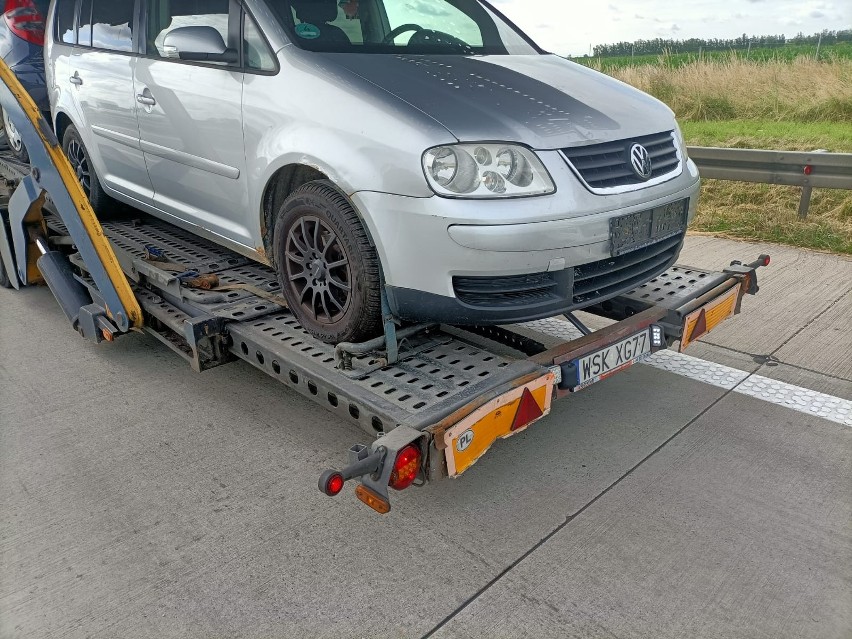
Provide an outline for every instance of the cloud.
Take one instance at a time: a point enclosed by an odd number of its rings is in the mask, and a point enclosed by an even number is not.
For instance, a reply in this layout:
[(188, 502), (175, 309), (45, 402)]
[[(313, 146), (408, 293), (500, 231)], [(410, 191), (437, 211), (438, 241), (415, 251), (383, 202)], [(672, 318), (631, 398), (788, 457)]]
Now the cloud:
[(662, 34), (666, 37), (734, 38), (746, 33), (752, 35), (793, 35), (800, 30), (810, 34), (829, 29), (852, 28), (852, 2), (824, 0), (772, 0), (771, 11), (765, 10), (771, 5), (764, 0), (751, 0), (733, 7), (729, 0), (695, 0), (690, 3), (675, 3), (670, 0), (617, 0), (603, 4), (591, 2), (578, 3), (561, 0), (494, 0), (501, 10), (545, 49), (561, 54), (586, 54), (593, 45), (658, 37)]

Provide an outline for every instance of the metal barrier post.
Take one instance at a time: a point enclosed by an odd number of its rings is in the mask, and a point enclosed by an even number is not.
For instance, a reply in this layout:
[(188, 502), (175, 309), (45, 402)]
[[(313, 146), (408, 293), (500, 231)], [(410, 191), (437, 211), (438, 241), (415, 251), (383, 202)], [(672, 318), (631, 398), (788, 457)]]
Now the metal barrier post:
[(852, 153), (830, 153), (823, 149), (806, 152), (799, 152), (701, 147), (689, 147), (690, 157), (698, 166), (703, 177), (722, 180), (793, 186), (803, 188), (798, 211), (799, 219), (807, 219), (814, 188), (843, 189), (852, 190)]
[(812, 194), (813, 187), (809, 185), (802, 187), (802, 194), (799, 206), (798, 213), (799, 219), (804, 220), (807, 218)]

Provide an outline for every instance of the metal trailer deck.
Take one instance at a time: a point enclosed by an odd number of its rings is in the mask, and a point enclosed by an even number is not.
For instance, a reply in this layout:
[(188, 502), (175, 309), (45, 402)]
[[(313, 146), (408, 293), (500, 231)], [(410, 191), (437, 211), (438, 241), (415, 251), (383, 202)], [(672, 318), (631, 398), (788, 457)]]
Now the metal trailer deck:
[[(179, 265), (183, 271), (216, 275), (222, 287), (246, 284), (274, 297), (279, 289), (275, 271), (153, 217), (141, 217), (130, 220), (102, 222), (102, 228), (109, 239), (146, 316), (145, 329), (200, 371), (240, 358), (354, 423), (373, 436), (403, 424), (419, 430), (437, 422), (489, 389), (540, 369), (528, 360), (514, 360), (491, 352), (439, 329), (425, 331), (403, 341), (400, 363), (382, 367), (381, 353), (352, 356), (352, 370), (340, 371), (335, 358), (335, 347), (309, 336), (285, 306), (248, 290), (206, 290), (188, 287), (174, 271), (165, 271), (145, 256), (153, 248), (163, 252), (171, 265)], [(57, 241), (68, 235), (63, 224), (55, 214), (45, 218)], [(70, 260), (84, 273), (87, 267), (75, 254)], [(90, 278), (79, 278), (97, 295)]]
[[(145, 315), (144, 329), (200, 371), (241, 359), (359, 427), (372, 438), (372, 445), (353, 447), (350, 462), (356, 465), (382, 446), (397, 452), (418, 435), (428, 463), (423, 466), (422, 481), (449, 475), (443, 434), (491, 400), (549, 374), (556, 375), (554, 397), (563, 397), (577, 390), (566, 381), (577, 358), (653, 326), (659, 326), (667, 339), (655, 351), (682, 337), (684, 318), (706, 303), (734, 291), (736, 307), (746, 290), (740, 290), (744, 277), (753, 278), (746, 286), (756, 289), (752, 265), (716, 273), (677, 265), (647, 284), (588, 310), (618, 321), (606, 329), (578, 337), (548, 350), (539, 341), (553, 344), (560, 332), (548, 332), (545, 321), (500, 329), (471, 329), (443, 326), (423, 330), (400, 341), (400, 360), (388, 365), (382, 348), (351, 357), (351, 368), (343, 371), (334, 346), (319, 341), (304, 331), (278, 294), (280, 286), (273, 270), (172, 225), (142, 215), (101, 223)], [(45, 216), (53, 244), (69, 244), (67, 229), (57, 214)], [(95, 300), (99, 294), (79, 253), (69, 257)], [(211, 290), (193, 287), (185, 281), (214, 275), (220, 284)], [(408, 434), (396, 445), (385, 442), (394, 432)], [(376, 490), (385, 500), (388, 492)]]
[[(735, 263), (718, 273), (676, 266), (644, 285), (586, 310), (616, 321), (602, 330), (591, 332), (574, 316), (567, 316), (582, 336), (568, 341), (548, 339), (527, 327), (386, 326), (386, 338), (367, 345), (327, 345), (307, 334), (287, 307), (273, 270), (178, 227), (140, 213), (118, 213), (111, 221), (97, 220), (47, 124), (11, 75), (0, 63), (0, 96), (30, 149), (32, 167), (21, 165), (8, 156), (0, 157), (0, 170), (13, 194), (0, 210), (0, 258), (15, 287), (47, 282), (76, 331), (95, 342), (112, 341), (131, 330), (145, 330), (201, 371), (242, 359), (344, 419), (350, 420), (373, 438), (371, 444), (352, 446), (346, 469), (324, 473), (319, 488), (330, 495), (338, 494), (347, 480), (359, 479), (356, 496), (381, 513), (390, 510), (388, 487), (399, 487), (399, 473), (406, 472), (407, 483), (459, 476), (497, 441), (521, 431), (548, 414), (552, 402), (620, 371), (678, 339), (686, 345), (740, 310), (742, 296), (757, 293), (756, 268), (768, 265), (768, 255), (749, 265)], [(549, 350), (537, 338), (554, 344)], [(608, 355), (616, 362), (604, 367)]]

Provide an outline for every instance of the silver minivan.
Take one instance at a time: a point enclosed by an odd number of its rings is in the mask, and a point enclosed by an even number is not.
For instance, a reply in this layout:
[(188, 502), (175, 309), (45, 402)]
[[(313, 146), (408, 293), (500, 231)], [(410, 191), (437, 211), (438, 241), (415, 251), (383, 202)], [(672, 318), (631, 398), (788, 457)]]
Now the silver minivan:
[(504, 324), (552, 316), (600, 303), (650, 280), (675, 262), (697, 203), (699, 178), (670, 109), (653, 98), (615, 80), (544, 51), (484, 0), (54, 0), (50, 11), (46, 51), (51, 108), (56, 132), (96, 211), (103, 215), (121, 201), (276, 268), (285, 298), (307, 331), (329, 343), (364, 340), (381, 332), (383, 305), (397, 319), (465, 325)]

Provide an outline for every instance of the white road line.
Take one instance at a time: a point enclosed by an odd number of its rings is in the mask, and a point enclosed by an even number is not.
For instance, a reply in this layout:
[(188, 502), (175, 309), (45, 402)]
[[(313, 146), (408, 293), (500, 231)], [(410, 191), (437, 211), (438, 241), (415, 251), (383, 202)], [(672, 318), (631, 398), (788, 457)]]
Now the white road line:
[(661, 351), (645, 360), (645, 364), (683, 376), (779, 405), (807, 414), (814, 415), (843, 425), (852, 426), (852, 401), (829, 395), (758, 375), (750, 375), (749, 373), (673, 351)]
[[(643, 364), (724, 389), (749, 396), (807, 414), (852, 427), (852, 401), (822, 393), (687, 355), (666, 349), (648, 357)], [(581, 336), (580, 332), (569, 323), (560, 317), (523, 324), (529, 329), (561, 340), (571, 340)]]
[(664, 370), (722, 388), (726, 390), (733, 390), (749, 377), (750, 373), (719, 364), (703, 360), (671, 350), (665, 350), (652, 355), (643, 362), (647, 365)]
[(796, 386), (772, 379), (757, 375), (753, 375), (734, 390), (737, 392), (788, 407), (794, 410), (813, 415), (848, 426), (852, 426), (852, 401)]

